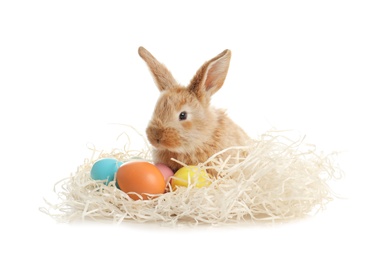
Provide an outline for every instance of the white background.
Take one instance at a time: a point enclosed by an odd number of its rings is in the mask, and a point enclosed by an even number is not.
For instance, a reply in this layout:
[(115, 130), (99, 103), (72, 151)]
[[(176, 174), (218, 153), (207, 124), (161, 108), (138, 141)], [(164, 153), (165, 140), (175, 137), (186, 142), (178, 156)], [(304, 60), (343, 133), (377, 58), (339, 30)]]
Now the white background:
[[(390, 49), (390, 10), (385, 1), (158, 1), (70, 1), (1, 1), (0, 6), (0, 140), (1, 162), (0, 215), (1, 259), (123, 259), (281, 259), (352, 259), (359, 256), (365, 259), (389, 259), (389, 165), (390, 129), (389, 125)], [(313, 217), (284, 224), (266, 225), (239, 225), (227, 227), (169, 228), (152, 225), (125, 223), (120, 224), (88, 222), (61, 224), (39, 211), (39, 207), (45, 206), (43, 198), (55, 199), (52, 188), (56, 182), (70, 175), (90, 154), (86, 143), (108, 148), (121, 131), (129, 131), (128, 127), (119, 127), (111, 124), (127, 124), (144, 131), (153, 109), (158, 92), (144, 63), (136, 51), (141, 44), (168, 67), (180, 83), (186, 84), (201, 64), (227, 48), (232, 50), (231, 66), (224, 87), (214, 96), (213, 105), (228, 109), (229, 115), (254, 137), (272, 128), (293, 130), (324, 152), (340, 151), (338, 162), (346, 176), (331, 187), (344, 197), (329, 204), (326, 210)]]

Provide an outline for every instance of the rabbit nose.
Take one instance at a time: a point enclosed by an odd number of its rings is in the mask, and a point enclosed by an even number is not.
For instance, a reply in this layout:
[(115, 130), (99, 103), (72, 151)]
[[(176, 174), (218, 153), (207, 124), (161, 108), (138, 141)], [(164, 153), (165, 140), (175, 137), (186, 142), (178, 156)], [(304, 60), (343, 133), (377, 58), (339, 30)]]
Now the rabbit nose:
[(162, 132), (164, 132), (160, 129), (153, 127), (152, 127), (148, 129), (147, 134), (148, 134), (150, 139), (154, 140), (157, 144), (160, 144), (162, 137)]
[(155, 129), (154, 132), (154, 137), (157, 143), (160, 143), (160, 141), (162, 137), (162, 131), (160, 130)]

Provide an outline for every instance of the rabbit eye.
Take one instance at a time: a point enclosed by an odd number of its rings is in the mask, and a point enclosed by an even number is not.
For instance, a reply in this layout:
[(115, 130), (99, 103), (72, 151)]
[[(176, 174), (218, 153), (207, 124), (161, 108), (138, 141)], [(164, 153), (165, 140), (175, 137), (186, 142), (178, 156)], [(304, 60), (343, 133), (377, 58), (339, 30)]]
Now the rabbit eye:
[(187, 118), (187, 113), (188, 112), (184, 111), (180, 113), (179, 118), (180, 121), (188, 119)]

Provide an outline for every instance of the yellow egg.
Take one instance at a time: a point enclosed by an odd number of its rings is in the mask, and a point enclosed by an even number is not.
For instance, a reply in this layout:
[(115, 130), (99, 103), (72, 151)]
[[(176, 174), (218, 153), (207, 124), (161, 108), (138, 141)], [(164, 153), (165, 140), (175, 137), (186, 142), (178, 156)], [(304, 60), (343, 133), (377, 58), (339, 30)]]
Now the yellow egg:
[(209, 186), (211, 182), (209, 176), (205, 170), (201, 170), (199, 167), (195, 166), (186, 166), (181, 168), (176, 172), (171, 180), (171, 184), (173, 189), (175, 190), (178, 186), (188, 187), (188, 186), (193, 184), (194, 186), (198, 188), (205, 187)]

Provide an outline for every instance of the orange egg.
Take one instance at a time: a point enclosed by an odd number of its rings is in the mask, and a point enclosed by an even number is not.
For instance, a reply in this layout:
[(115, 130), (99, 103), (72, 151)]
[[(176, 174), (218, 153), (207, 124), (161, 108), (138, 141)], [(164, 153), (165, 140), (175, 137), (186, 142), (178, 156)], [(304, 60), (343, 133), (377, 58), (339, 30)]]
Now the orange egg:
[[(162, 174), (156, 166), (147, 162), (138, 161), (134, 162), (128, 162), (121, 165), (117, 171), (116, 177), (119, 188), (126, 193), (131, 192), (137, 193), (142, 196), (142, 199), (146, 199), (156, 197), (152, 195), (159, 195), (164, 193), (166, 183)], [(134, 194), (129, 194), (130, 198), (134, 200), (140, 199), (140, 197)]]

